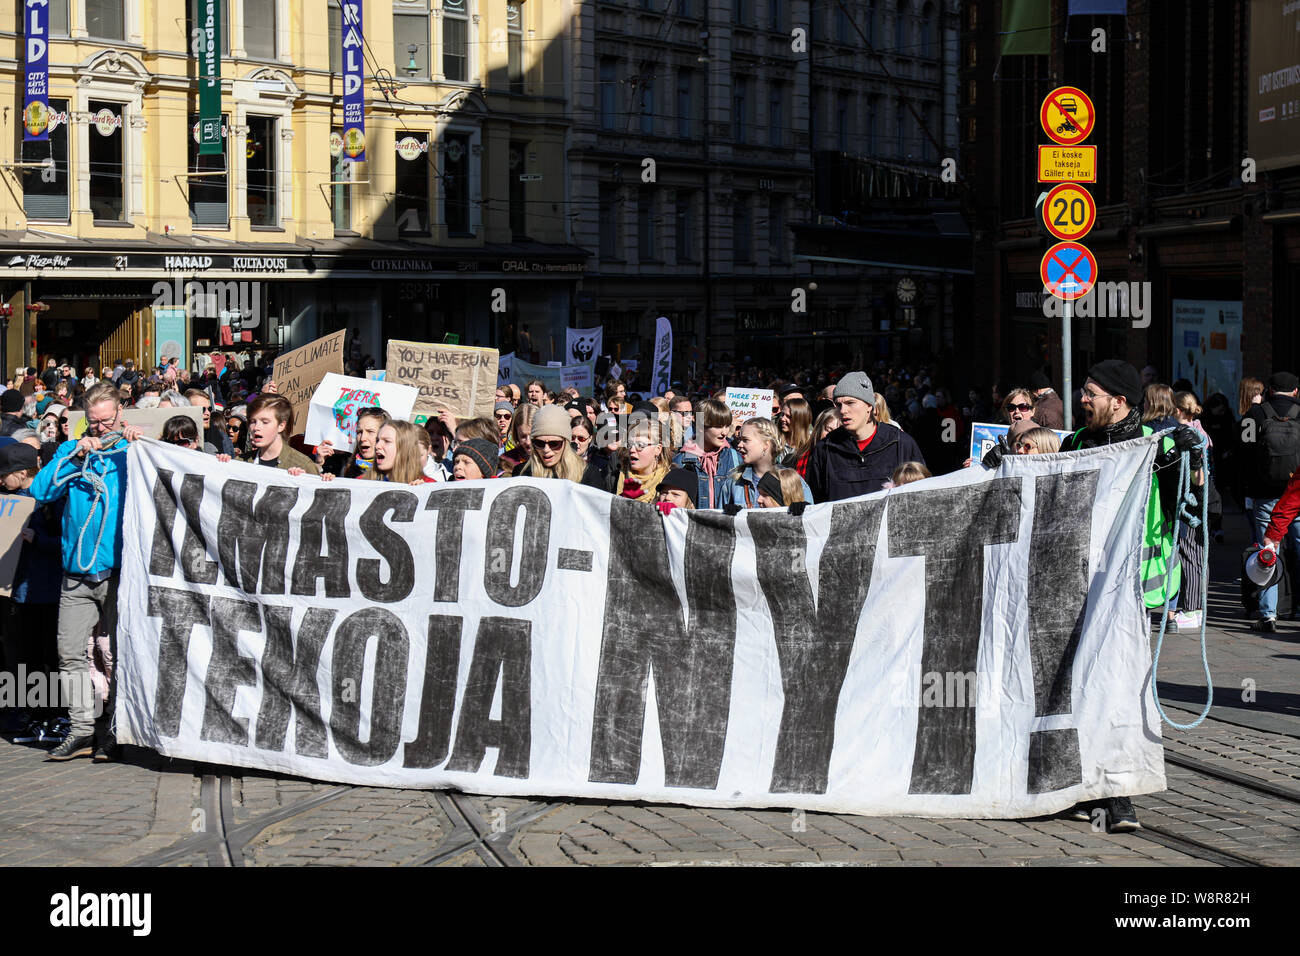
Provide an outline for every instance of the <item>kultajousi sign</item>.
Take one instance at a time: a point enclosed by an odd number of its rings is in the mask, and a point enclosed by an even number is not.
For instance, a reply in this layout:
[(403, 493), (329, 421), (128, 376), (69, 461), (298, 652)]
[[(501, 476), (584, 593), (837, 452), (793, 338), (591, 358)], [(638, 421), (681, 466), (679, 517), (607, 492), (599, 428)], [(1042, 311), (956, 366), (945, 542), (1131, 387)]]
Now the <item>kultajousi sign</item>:
[(791, 807), (842, 812), (1000, 818), (1052, 813), (1081, 800), (1164, 790), (1163, 755), (1151, 694), (1147, 623), (1138, 591), (1138, 555), (1155, 443), (1142, 439), (1069, 455), (1007, 457), (998, 470), (973, 469), (859, 499), (813, 506), (797, 517), (780, 510), (670, 512), (559, 480), (512, 479), (405, 486), (341, 478), (329, 483), (141, 441), (131, 446), (125, 524), (140, 530), (124, 542), (119, 628), (118, 739), (172, 756), (365, 785), (460, 789), (480, 793), (661, 801), (707, 806)]

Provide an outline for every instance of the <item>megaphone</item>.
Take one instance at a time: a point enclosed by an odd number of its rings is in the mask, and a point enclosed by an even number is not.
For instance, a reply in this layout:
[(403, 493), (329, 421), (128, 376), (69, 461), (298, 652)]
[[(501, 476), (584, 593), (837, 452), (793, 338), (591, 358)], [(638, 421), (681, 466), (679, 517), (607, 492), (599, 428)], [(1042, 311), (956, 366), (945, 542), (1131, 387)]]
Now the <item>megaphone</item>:
[(1275, 550), (1267, 548), (1258, 548), (1247, 556), (1245, 563), (1245, 574), (1257, 587), (1264, 588), (1270, 587), (1280, 579), (1282, 567)]

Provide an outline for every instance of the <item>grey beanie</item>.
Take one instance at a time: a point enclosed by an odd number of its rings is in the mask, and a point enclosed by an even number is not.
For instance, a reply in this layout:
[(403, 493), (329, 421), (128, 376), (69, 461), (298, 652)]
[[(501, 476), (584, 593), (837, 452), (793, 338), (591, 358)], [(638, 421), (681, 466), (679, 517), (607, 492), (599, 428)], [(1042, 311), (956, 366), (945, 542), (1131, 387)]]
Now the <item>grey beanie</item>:
[(845, 374), (836, 385), (833, 394), (835, 398), (846, 397), (856, 398), (874, 406), (875, 394), (871, 380), (864, 371), (853, 371)]
[(497, 401), (494, 406), (494, 414), (503, 410), (509, 412), (513, 417), (514, 411), (514, 406), (510, 403), (506, 401)]
[(563, 406), (555, 405), (546, 405), (539, 408), (533, 418), (530, 431), (531, 437), (548, 435), (560, 437), (566, 440), (571, 440), (571, 418)]

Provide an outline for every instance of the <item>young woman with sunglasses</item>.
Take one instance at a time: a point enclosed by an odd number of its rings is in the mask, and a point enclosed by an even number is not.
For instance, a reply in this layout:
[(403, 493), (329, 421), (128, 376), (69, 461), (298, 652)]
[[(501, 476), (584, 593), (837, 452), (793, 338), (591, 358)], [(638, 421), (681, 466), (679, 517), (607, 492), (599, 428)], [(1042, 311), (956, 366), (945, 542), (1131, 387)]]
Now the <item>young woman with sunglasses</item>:
[(237, 413), (231, 413), (225, 425), (226, 431), (233, 447), (235, 456), (241, 456), (246, 452), (247, 420), (245, 416)]
[(514, 470), (511, 474), (522, 477), (566, 479), (581, 484), (590, 466), (580, 459), (571, 446), (572, 433), (569, 414), (560, 406), (552, 404), (541, 407), (533, 417), (531, 429), (531, 450), (529, 459)]
[(1004, 401), (1001, 407), (1002, 415), (1005, 422), (1013, 425), (1018, 422), (1033, 418), (1037, 400), (1029, 390), (1022, 388), (1013, 388)]

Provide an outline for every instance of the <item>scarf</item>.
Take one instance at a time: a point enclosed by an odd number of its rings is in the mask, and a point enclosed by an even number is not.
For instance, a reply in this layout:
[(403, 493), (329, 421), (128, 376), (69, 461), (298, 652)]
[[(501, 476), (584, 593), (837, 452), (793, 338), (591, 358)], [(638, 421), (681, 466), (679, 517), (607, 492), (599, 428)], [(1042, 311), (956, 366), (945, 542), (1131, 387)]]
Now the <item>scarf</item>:
[(722, 446), (712, 452), (705, 452), (701, 449), (699, 456), (701, 469), (708, 478), (708, 508), (715, 508), (715, 480), (718, 472), (719, 458), (722, 447)]
[(1141, 436), (1141, 423), (1137, 409), (1133, 409), (1125, 418), (1096, 430), (1085, 429), (1080, 437), (1079, 448), (1089, 448), (1107, 445), (1132, 439)]

